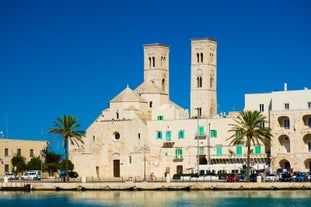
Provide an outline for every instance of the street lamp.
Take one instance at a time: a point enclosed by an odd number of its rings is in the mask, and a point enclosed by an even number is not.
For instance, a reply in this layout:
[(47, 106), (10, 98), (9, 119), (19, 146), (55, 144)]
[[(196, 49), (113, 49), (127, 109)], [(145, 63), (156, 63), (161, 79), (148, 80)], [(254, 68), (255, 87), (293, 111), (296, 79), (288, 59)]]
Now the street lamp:
[(144, 155), (144, 177), (143, 181), (147, 181), (146, 176), (146, 153), (150, 152), (149, 151), (149, 147), (145, 145), (144, 146), (140, 148), (140, 150)]
[(211, 161), (210, 154), (210, 122), (208, 125), (208, 130), (207, 145), (208, 159), (208, 164), (210, 164), (210, 159)]
[(199, 131), (199, 111), (200, 109), (201, 108), (197, 107), (194, 109), (197, 110), (197, 172), (199, 177), (200, 175), (199, 160), (199, 134), (200, 136)]

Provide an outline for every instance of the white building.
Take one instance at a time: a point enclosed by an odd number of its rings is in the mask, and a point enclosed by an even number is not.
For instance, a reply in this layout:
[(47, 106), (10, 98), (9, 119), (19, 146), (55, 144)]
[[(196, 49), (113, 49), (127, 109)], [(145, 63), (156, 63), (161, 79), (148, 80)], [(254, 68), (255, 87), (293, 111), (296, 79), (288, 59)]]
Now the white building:
[[(217, 91), (216, 87), (217, 61), (217, 41), (210, 38), (191, 39), (191, 74), (190, 115), (188, 110), (181, 107), (169, 99), (169, 46), (162, 44), (152, 44), (144, 45), (144, 81), (134, 90), (127, 87), (110, 101), (109, 108), (105, 109), (87, 129), (83, 147), (70, 146), (70, 157), (80, 175), (93, 178), (134, 177), (138, 179), (149, 178), (150, 173), (154, 173), (156, 177), (162, 177), (166, 174), (172, 175), (180, 172), (185, 173), (205, 173), (210, 170), (216, 173), (224, 171), (229, 172), (241, 169), (246, 160), (246, 148), (243, 144), (236, 146), (229, 146), (228, 138), (232, 135), (228, 132), (238, 112), (231, 112), (227, 115), (223, 114), (217, 116)], [(277, 92), (269, 94), (250, 94), (245, 96), (245, 109), (259, 110), (262, 103), (265, 110), (261, 110), (269, 119), (271, 126), (275, 128), (274, 114), (285, 113), (280, 104)], [(251, 156), (252, 167), (256, 169), (265, 168), (272, 158), (274, 168), (286, 167), (286, 159), (281, 157), (280, 152), (273, 152), (275, 141), (274, 137), (271, 151), (264, 146), (254, 146), (254, 152)], [(278, 134), (280, 132), (273, 132), (281, 146), (284, 145), (283, 136)], [(301, 138), (305, 142), (310, 141), (310, 136), (305, 135)], [(302, 120), (308, 120), (308, 116), (304, 115)], [(276, 118), (278, 125), (282, 119)], [(308, 93), (305, 100), (311, 97)], [(292, 98), (295, 99), (295, 93)], [(295, 166), (294, 162), (291, 166)]]
[(269, 126), (272, 128), (272, 133), (273, 137), (271, 143), (271, 165), (273, 169), (281, 168), (291, 171), (311, 171), (311, 90), (306, 88), (302, 90), (297, 90), (287, 91), (287, 84), (284, 84), (284, 91), (277, 91), (269, 93), (255, 94), (245, 94), (245, 109), (252, 110), (260, 110), (267, 118)]

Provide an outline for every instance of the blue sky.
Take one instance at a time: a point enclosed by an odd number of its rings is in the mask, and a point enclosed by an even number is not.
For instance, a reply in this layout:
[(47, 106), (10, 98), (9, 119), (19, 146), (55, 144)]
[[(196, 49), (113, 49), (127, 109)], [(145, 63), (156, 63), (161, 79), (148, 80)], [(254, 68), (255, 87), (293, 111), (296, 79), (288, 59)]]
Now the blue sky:
[(243, 0), (217, 0), (165, 1), (121, 0), (117, 1), (99, 0), (82, 1), (78, 0), (12, 1), (0, 0), (0, 131), (10, 138), (48, 140), (52, 142), (54, 150), (62, 150), (62, 142), (58, 138), (48, 134), (48, 129), (53, 126), (53, 121), (60, 115), (68, 114), (77, 116), (85, 130), (107, 106), (109, 101), (125, 88), (127, 84), (134, 90), (143, 80), (143, 44), (161, 43), (170, 45), (170, 99), (188, 110), (190, 105), (190, 42), (191, 38), (210, 37), (218, 40), (217, 71), (218, 112), (228, 112), (234, 110), (242, 110), (244, 106), (244, 94), (267, 92), (282, 90), (285, 81), (288, 85), (288, 90), (311, 88), (311, 3), (307, 0)]

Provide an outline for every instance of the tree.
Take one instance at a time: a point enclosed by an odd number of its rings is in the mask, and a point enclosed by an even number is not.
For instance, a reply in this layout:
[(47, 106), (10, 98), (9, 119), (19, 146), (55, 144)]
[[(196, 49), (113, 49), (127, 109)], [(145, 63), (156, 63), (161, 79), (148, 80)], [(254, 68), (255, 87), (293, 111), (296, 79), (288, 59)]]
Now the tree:
[(32, 157), (31, 159), (27, 164), (27, 169), (30, 170), (40, 170), (41, 168), (41, 163), (42, 165), (40, 157)]
[(80, 146), (81, 142), (83, 145), (83, 139), (82, 139), (85, 133), (85, 131), (81, 130), (77, 130), (80, 126), (76, 117), (68, 115), (64, 115), (63, 117), (59, 116), (55, 122), (54, 120), (54, 128), (50, 128), (49, 131), (50, 133), (55, 134), (61, 135), (63, 139), (63, 143), (65, 152), (66, 166), (66, 175), (67, 179), (69, 178), (68, 173), (68, 141), (70, 141), (72, 145), (76, 145)]
[(66, 166), (68, 165), (68, 170), (73, 170), (74, 169), (74, 165), (69, 159), (66, 163), (66, 160), (63, 160), (60, 164), (60, 170), (66, 170)]
[(259, 144), (262, 143), (266, 146), (270, 146), (270, 140), (272, 136), (270, 127), (264, 127), (264, 123), (266, 122), (266, 117), (262, 115), (259, 111), (241, 111), (236, 119), (234, 124), (229, 124), (233, 127), (228, 131), (235, 133), (228, 139), (232, 139), (230, 146), (239, 144), (245, 141), (245, 145), (247, 148), (247, 163), (246, 161), (247, 167), (247, 182), (250, 182), (250, 156), (254, 149), (251, 150), (251, 146), (261, 145)]
[(61, 155), (53, 152), (49, 150), (49, 148), (46, 149), (45, 157), (45, 161), (46, 171), (48, 171), (50, 176), (53, 173), (57, 172), (60, 168)]
[(11, 163), (14, 168), (16, 167), (16, 172), (14, 173), (22, 173), (27, 169), (26, 160), (23, 156), (16, 154), (18, 155), (16, 155), (11, 159)]

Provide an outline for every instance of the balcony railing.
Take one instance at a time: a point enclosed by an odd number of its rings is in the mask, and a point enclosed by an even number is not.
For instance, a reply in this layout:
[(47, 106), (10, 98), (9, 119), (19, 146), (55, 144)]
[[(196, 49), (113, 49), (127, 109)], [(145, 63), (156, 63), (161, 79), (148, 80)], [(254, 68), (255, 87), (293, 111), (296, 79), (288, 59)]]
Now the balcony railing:
[(207, 136), (205, 135), (197, 135), (196, 134), (195, 139), (206, 139)]
[(172, 148), (173, 147), (175, 142), (174, 142), (166, 141), (168, 142), (164, 142), (162, 147), (165, 148)]
[(183, 160), (183, 158), (175, 158), (174, 157), (173, 162), (182, 162)]

